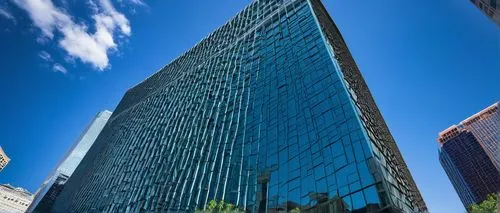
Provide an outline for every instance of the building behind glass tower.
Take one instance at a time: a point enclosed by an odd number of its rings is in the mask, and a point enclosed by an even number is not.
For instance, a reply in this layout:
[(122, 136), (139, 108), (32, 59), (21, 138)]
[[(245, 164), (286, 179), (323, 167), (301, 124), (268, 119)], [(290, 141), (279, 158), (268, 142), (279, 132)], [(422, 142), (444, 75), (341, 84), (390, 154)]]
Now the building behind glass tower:
[(63, 190), (55, 205), (54, 212), (179, 212), (203, 209), (210, 200), (223, 200), (249, 212), (286, 212), (296, 208), (309, 212), (427, 212), (426, 206), (390, 133), (340, 33), (319, 0), (255, 0), (228, 22), (158, 72), (127, 91), (108, 123)]
[(466, 209), (471, 205), (482, 201), (490, 194), (500, 192), (500, 171), (499, 167), (500, 157), (499, 153), (500, 139), (500, 113), (498, 112), (499, 102), (491, 106), (463, 121), (458, 125), (454, 125), (439, 134), (439, 158), (442, 165)]
[(30, 213), (32, 212), (43, 213), (50, 212), (55, 201), (58, 196), (63, 189), (67, 180), (72, 174), (88, 151), (107, 122), (112, 113), (108, 111), (104, 111), (97, 114), (89, 125), (81, 135), (56, 169), (48, 177), (37, 192), (33, 201), (26, 212)]

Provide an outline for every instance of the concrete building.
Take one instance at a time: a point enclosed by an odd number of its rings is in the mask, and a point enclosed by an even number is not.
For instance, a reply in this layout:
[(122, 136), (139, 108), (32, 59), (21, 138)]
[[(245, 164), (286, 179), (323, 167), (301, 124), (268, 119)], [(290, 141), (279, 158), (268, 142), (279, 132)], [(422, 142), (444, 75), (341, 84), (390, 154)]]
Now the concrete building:
[(0, 213), (24, 213), (27, 209), (33, 199), (33, 195), (25, 189), (21, 188), (16, 188), (8, 184), (0, 184)]
[(457, 124), (452, 126), (439, 134), (439, 159), (443, 167), (459, 196), (465, 208), (467, 208), (471, 205), (483, 201), (490, 193), (498, 193), (500, 190), (499, 148), (500, 144), (500, 121), (499, 104), (498, 102)]
[(426, 212), (427, 208), (399, 150), (344, 40), (320, 0), (256, 0), (218, 29), (158, 72), (127, 91), (95, 143), (67, 183), (54, 205), (54, 211), (63, 213), (80, 212), (193, 212), (198, 208), (203, 208), (212, 200), (223, 200), (249, 212), (284, 212), (299, 208), (305, 212), (367, 212)]
[(10, 158), (7, 156), (1, 146), (0, 148), (0, 172), (5, 168), (10, 161)]
[(494, 22), (499, 26), (500, 26), (500, 0), (470, 0), (472, 3)]
[(76, 141), (73, 146), (57, 167), (54, 172), (51, 173), (37, 192), (34, 200), (31, 204), (27, 212), (29, 213), (33, 212), (42, 213), (50, 212), (55, 201), (60, 193), (63, 189), (67, 180), (69, 179), (88, 151), (91, 147), (110, 117), (112, 112), (108, 111), (104, 111), (98, 113)]

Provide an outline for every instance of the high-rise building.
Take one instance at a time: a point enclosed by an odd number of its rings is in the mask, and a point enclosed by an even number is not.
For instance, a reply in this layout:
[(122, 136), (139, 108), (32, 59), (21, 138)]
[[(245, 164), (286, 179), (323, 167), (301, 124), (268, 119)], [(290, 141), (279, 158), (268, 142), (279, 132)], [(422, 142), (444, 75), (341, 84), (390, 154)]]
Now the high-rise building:
[(497, 169), (500, 169), (500, 155), (499, 153), (500, 149), (499, 145), (500, 141), (500, 115), (499, 108), (500, 102), (498, 102), (472, 116), (463, 121), (459, 124), (460, 128), (464, 129), (471, 132), (477, 139), (485, 151), (488, 156), (490, 157)]
[(477, 7), (487, 16), (492, 20), (498, 25), (500, 26), (500, 0), (469, 0)]
[(48, 177), (37, 192), (35, 198), (27, 211), (29, 213), (33, 212), (42, 213), (50, 212), (57, 197), (64, 187), (67, 180), (72, 174), (88, 151), (106, 124), (112, 113), (109, 111), (104, 111), (98, 113), (77, 140), (62, 161)]
[(21, 188), (16, 188), (8, 184), (0, 184), (0, 213), (24, 213), (32, 201), (33, 199), (33, 195), (25, 189)]
[(10, 161), (10, 158), (7, 156), (1, 146), (0, 148), (0, 172), (5, 168)]
[(500, 144), (500, 113), (498, 112), (499, 104), (498, 102), (491, 106), (463, 121), (458, 125), (454, 125), (439, 134), (439, 158), (442, 165), (466, 209), (472, 204), (481, 202), (486, 198), (488, 194), (500, 192), (500, 173), (498, 148)]
[(128, 90), (95, 143), (64, 188), (54, 207), (54, 212), (176, 212), (203, 209), (210, 200), (223, 200), (247, 211), (258, 212), (280, 212), (298, 208), (307, 212), (426, 212), (426, 206), (394, 141), (340, 33), (319, 0), (255, 0), (228, 22), (181, 56), (143, 82)]

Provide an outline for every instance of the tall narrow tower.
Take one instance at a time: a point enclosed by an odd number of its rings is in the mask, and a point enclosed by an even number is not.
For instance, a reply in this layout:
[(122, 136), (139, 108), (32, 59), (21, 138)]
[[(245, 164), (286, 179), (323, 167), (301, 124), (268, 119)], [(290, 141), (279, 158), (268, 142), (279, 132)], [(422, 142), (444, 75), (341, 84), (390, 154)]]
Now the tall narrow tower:
[(106, 110), (98, 113), (76, 141), (69, 151), (56, 168), (47, 178), (37, 192), (33, 201), (26, 212), (29, 213), (43, 213), (50, 212), (55, 201), (65, 186), (65, 184), (84, 157), (106, 124), (112, 113)]
[(390, 133), (340, 33), (319, 0), (255, 0), (236, 16), (181, 56), (141, 83), (128, 90), (96, 142), (68, 182), (56, 204), (54, 212), (175, 212), (202, 209), (212, 200), (223, 200), (247, 211), (256, 212), (281, 212), (299, 208), (305, 212), (427, 212), (426, 206)]

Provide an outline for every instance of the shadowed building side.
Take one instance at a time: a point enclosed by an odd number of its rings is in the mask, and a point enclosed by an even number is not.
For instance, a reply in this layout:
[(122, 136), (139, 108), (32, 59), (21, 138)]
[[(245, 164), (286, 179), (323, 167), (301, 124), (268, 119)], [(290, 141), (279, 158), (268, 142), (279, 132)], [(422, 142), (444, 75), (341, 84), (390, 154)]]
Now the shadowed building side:
[(500, 144), (500, 113), (498, 112), (499, 102), (466, 119), (458, 125), (454, 125), (439, 134), (439, 159), (443, 168), (447, 174), (464, 206), (466, 208), (470, 207), (473, 203), (478, 203), (486, 199), (487, 195), (500, 192), (500, 177), (498, 148)]

